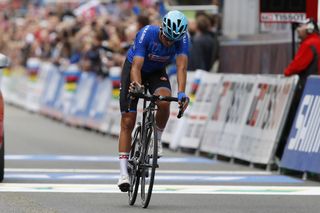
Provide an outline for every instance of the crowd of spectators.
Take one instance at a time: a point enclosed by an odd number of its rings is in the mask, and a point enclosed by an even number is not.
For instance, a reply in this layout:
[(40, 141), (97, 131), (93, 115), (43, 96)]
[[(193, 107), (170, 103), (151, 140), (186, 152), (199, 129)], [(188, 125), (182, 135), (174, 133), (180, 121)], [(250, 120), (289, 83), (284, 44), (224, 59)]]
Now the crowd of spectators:
[[(59, 66), (67, 66), (70, 64), (77, 64), (81, 70), (86, 71), (94, 72), (100, 75), (107, 75), (111, 66), (121, 66), (125, 58), (126, 52), (132, 43), (138, 30), (148, 24), (160, 25), (162, 8), (158, 1), (148, 1), (112, 1), (108, 3), (102, 3), (90, 9), (82, 10), (75, 10), (75, 8), (67, 4), (56, 4), (53, 6), (40, 7), (30, 4), (23, 16), (16, 16), (7, 11), (0, 14), (0, 51), (10, 57), (13, 66), (20, 65), (25, 66), (28, 58), (33, 57), (40, 58), (45, 61), (50, 61)], [(193, 23), (190, 23), (191, 28), (190, 35), (197, 40), (197, 34), (196, 32), (199, 27), (192, 29)], [(199, 21), (195, 22), (199, 25)]]

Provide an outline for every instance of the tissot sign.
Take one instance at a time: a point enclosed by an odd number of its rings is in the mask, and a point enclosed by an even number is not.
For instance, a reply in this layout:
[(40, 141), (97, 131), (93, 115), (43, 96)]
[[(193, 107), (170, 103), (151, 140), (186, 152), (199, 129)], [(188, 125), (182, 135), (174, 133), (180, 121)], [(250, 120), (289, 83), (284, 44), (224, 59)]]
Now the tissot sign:
[(298, 22), (303, 20), (306, 18), (311, 18), (317, 19), (318, 0), (260, 0), (260, 21), (266, 23), (285, 23)]

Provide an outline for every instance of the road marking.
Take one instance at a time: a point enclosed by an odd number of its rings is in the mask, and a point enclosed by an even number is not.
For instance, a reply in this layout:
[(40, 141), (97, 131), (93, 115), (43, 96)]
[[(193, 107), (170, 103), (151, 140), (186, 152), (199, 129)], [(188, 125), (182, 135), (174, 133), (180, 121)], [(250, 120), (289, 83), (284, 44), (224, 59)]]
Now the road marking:
[[(5, 155), (5, 160), (16, 161), (68, 161), (89, 162), (119, 162), (119, 160), (118, 156), (92, 156), (70, 155)], [(161, 157), (163, 158), (159, 159), (159, 163), (187, 163), (212, 164), (217, 163), (215, 162), (217, 161), (199, 157)]]
[[(320, 187), (314, 187), (270, 186), (227, 186), (189, 185), (155, 185), (154, 188), (153, 193), (158, 194), (203, 194), (246, 195), (315, 195), (320, 196)], [(121, 193), (118, 188), (115, 184), (62, 184), (40, 183), (0, 183), (0, 192), (45, 192), (68, 193)], [(122, 194), (126, 195), (125, 193)]]
[[(159, 169), (155, 172), (158, 174), (199, 174), (226, 175), (271, 175), (274, 173), (267, 171), (220, 171), (222, 170), (217, 171), (195, 170), (163, 170)], [(5, 172), (34, 172), (55, 173), (119, 173), (119, 170), (113, 169), (62, 169), (58, 169), (52, 168), (54, 169), (38, 168), (5, 168)]]
[[(182, 171), (178, 172), (165, 170), (163, 171), (159, 170), (157, 173), (156, 178), (157, 181), (166, 182), (175, 182), (202, 183), (228, 182), (239, 183), (300, 183), (304, 182), (300, 179), (297, 179), (290, 177), (278, 175), (274, 175), (266, 174), (268, 175), (244, 174), (240, 174), (232, 173), (234, 174), (210, 173), (206, 173), (203, 170), (202, 173), (197, 173), (197, 171)], [(65, 180), (102, 181), (116, 181), (119, 176), (119, 170), (93, 170), (51, 169), (32, 169), (24, 170), (21, 168), (19, 169), (5, 169), (5, 179), (18, 180), (54, 180), (61, 181)]]

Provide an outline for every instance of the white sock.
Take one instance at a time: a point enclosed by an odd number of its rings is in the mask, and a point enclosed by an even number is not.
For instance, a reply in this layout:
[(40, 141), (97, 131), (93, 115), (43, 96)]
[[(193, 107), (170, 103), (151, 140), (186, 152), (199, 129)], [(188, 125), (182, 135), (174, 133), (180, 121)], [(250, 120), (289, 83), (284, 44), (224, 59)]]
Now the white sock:
[(157, 138), (158, 142), (161, 142), (162, 134), (164, 130), (165, 129), (158, 128), (160, 127), (156, 126), (156, 130)]
[(128, 176), (128, 168), (127, 170), (128, 165), (128, 161), (129, 153), (125, 153), (121, 152), (120, 154), (119, 152), (120, 169), (120, 175), (123, 176)]

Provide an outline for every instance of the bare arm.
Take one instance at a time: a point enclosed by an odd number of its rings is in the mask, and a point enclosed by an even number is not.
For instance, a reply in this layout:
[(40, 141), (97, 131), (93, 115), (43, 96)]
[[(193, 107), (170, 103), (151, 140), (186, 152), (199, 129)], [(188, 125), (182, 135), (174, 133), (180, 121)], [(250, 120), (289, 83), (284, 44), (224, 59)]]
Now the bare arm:
[(141, 70), (144, 62), (144, 58), (142, 57), (134, 57), (131, 69), (130, 78), (131, 78), (131, 82), (135, 82), (141, 85), (142, 81), (141, 74)]
[(182, 54), (180, 55), (178, 55), (176, 59), (177, 71), (177, 76), (178, 88), (178, 92), (185, 92), (186, 82), (187, 75), (187, 71), (188, 57), (186, 55)]

